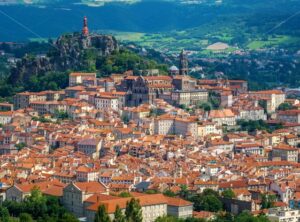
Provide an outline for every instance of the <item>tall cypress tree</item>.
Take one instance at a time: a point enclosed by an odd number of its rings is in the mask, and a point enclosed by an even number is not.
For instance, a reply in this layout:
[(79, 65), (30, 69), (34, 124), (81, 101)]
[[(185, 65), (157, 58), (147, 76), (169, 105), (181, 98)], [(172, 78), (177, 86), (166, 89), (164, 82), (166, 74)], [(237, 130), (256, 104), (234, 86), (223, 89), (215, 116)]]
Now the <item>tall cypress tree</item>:
[(143, 220), (142, 213), (142, 209), (140, 205), (139, 200), (132, 198), (129, 202), (128, 201), (126, 205), (125, 216), (127, 221), (130, 222), (142, 222)]
[(126, 220), (125, 221), (125, 216), (124, 216), (120, 207), (118, 206), (120, 205), (117, 205), (116, 210), (114, 214), (114, 218), (113, 222), (125, 222)]
[(107, 213), (104, 205), (100, 205), (98, 208), (98, 210), (95, 216), (94, 222), (111, 222), (109, 215)]

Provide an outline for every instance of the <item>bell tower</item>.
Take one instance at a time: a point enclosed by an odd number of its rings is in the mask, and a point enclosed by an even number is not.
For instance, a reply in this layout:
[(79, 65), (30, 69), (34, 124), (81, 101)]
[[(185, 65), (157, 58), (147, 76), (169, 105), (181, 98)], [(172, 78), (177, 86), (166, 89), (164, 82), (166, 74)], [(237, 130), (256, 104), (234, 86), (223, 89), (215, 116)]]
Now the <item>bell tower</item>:
[(82, 35), (84, 36), (88, 36), (89, 34), (89, 32), (87, 22), (87, 17), (85, 16), (83, 20), (83, 24)]
[(182, 75), (188, 75), (189, 70), (188, 67), (188, 59), (185, 51), (183, 50), (182, 50), (179, 57), (179, 74)]

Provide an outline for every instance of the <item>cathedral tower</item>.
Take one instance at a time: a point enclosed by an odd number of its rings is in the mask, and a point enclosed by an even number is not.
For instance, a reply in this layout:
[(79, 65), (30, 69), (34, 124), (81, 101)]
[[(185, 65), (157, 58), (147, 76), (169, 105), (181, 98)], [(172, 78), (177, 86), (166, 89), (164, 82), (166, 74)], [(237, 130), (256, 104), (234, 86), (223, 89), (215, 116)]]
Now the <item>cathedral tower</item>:
[(184, 50), (182, 50), (181, 54), (180, 52), (179, 61), (180, 59), (179, 64), (179, 74), (182, 75), (188, 75), (189, 70), (188, 67), (188, 61), (187, 56)]

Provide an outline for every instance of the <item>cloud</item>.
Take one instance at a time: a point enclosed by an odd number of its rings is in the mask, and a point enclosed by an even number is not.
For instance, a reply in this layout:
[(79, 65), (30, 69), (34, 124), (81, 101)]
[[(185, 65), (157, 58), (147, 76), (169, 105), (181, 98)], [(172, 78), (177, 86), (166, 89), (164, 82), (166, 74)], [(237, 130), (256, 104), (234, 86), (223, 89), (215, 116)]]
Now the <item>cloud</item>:
[(82, 3), (90, 6), (102, 6), (108, 3), (117, 3), (132, 4), (142, 1), (140, 0), (82, 0)]

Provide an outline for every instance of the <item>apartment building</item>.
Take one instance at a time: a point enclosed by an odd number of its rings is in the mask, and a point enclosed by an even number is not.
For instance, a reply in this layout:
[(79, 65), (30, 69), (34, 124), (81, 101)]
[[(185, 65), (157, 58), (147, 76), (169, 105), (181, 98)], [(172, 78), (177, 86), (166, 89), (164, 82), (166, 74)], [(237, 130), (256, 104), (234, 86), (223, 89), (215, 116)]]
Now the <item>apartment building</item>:
[(249, 92), (250, 99), (251, 98), (253, 98), (259, 100), (265, 100), (267, 103), (267, 112), (270, 113), (275, 112), (279, 105), (283, 103), (284, 102), (286, 97), (284, 92), (280, 90), (266, 90), (262, 91), (255, 91)]
[(272, 222), (299, 222), (300, 220), (300, 210), (296, 209), (291, 209), (286, 207), (284, 208), (277, 207), (279, 208), (273, 208), (269, 209), (269, 211), (267, 215), (268, 219)]
[(294, 162), (298, 162), (298, 149), (292, 146), (290, 146), (286, 144), (278, 144), (278, 145), (272, 148), (271, 158), (274, 160), (289, 161)]
[(279, 111), (277, 115), (277, 118), (279, 121), (291, 123), (300, 123), (300, 110), (288, 110), (284, 111)]
[(15, 110), (22, 109), (29, 107), (29, 106), (31, 102), (40, 101), (45, 101), (47, 100), (47, 96), (46, 93), (42, 92), (41, 93), (23, 92), (24, 93), (19, 93), (14, 96), (13, 99), (14, 108)]
[(185, 136), (190, 135), (194, 137), (195, 139), (198, 135), (198, 130), (197, 121), (198, 120), (193, 117), (184, 117), (168, 115), (164, 115), (160, 116), (154, 120), (154, 132), (155, 134), (164, 135), (181, 135)]
[(96, 97), (95, 98), (95, 105), (97, 109), (104, 110), (111, 110), (109, 109), (115, 110), (119, 110), (119, 102), (118, 98), (114, 96), (105, 95), (101, 95)]
[(208, 100), (208, 91), (206, 90), (176, 90), (171, 92), (171, 99), (173, 104), (178, 105), (187, 105), (185, 106), (195, 105), (199, 104), (203, 102), (207, 102)]

